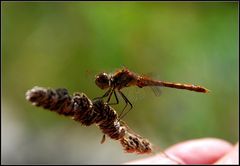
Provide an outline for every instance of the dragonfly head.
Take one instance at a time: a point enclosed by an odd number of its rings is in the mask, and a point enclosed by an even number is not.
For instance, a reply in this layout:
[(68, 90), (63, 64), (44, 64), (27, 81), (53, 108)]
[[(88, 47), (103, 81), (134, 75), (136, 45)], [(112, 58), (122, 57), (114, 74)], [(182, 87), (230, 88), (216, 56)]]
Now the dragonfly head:
[(95, 83), (98, 87), (102, 89), (106, 89), (110, 87), (110, 80), (111, 80), (109, 75), (106, 73), (101, 73), (97, 75), (96, 75), (95, 79)]

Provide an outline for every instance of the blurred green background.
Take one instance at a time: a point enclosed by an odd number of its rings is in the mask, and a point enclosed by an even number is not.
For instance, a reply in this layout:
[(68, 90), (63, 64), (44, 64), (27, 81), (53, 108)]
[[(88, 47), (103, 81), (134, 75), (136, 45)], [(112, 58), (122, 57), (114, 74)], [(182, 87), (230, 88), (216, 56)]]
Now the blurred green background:
[[(2, 2), (2, 102), (2, 164), (103, 164), (120, 163), (148, 156), (124, 153), (120, 144), (116, 141), (108, 139), (105, 144), (99, 144), (103, 133), (95, 126), (85, 127), (70, 119), (31, 105), (25, 98), (26, 91), (34, 86), (39, 86), (56, 88), (63, 87), (68, 89), (70, 94), (77, 92), (84, 92), (91, 98), (103, 95), (104, 91), (99, 89), (94, 83), (94, 75), (102, 71), (111, 72), (124, 66), (137, 73), (154, 73), (156, 78), (167, 81), (190, 83), (203, 86), (211, 90), (209, 94), (200, 94), (195, 92), (165, 88), (161, 88), (162, 96), (156, 97), (143, 89), (136, 91), (132, 88), (122, 91), (131, 96), (136, 92), (136, 97), (140, 99), (133, 102), (134, 108), (124, 119), (132, 129), (162, 149), (185, 140), (206, 137), (214, 137), (221, 138), (234, 143), (238, 140), (238, 108), (239, 92), (238, 33), (238, 2), (232, 2), (108, 2)], [(113, 107), (120, 112), (123, 105)]]

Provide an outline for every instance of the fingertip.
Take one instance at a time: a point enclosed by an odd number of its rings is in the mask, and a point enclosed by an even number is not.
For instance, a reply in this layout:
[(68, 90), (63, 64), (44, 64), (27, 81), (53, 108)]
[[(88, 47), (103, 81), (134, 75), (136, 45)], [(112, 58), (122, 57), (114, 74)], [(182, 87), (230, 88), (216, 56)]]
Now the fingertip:
[(227, 141), (215, 138), (204, 138), (200, 139), (197, 139), (191, 140), (176, 144), (164, 151), (168, 154), (174, 155), (175, 156), (181, 159), (187, 164), (209, 164), (213, 163), (232, 149), (233, 146), (228, 142)]
[(135, 164), (133, 165), (137, 164), (136, 165), (144, 164), (148, 165), (146, 164), (159, 164), (170, 165), (174, 165), (179, 164), (179, 159), (176, 159), (176, 157), (170, 156), (171, 157), (167, 157), (162, 153), (155, 155), (147, 158), (135, 160), (130, 162), (124, 163), (125, 164), (130, 164), (128, 165)]
[(232, 150), (216, 162), (213, 164), (222, 164), (226, 165), (224, 164), (233, 165), (233, 164), (236, 165), (234, 164), (238, 165), (239, 163), (239, 144), (237, 143)]

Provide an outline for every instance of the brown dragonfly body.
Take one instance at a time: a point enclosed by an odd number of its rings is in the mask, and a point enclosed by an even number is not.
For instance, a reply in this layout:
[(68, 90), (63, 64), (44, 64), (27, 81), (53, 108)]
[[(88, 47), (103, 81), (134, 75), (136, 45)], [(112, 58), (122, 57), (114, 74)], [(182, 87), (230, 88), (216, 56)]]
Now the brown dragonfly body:
[(155, 80), (149, 77), (143, 76), (140, 75), (133, 72), (132, 72), (126, 68), (122, 68), (124, 69), (119, 70), (112, 74), (102, 73), (98, 74), (95, 81), (96, 85), (102, 89), (108, 89), (108, 90), (101, 98), (109, 96), (107, 102), (109, 102), (111, 98), (112, 94), (114, 94), (117, 102), (113, 104), (118, 104), (118, 99), (115, 90), (122, 96), (125, 101), (126, 104), (123, 110), (126, 108), (127, 104), (130, 104), (131, 108), (130, 109), (132, 108), (132, 105), (125, 95), (121, 92), (121, 89), (127, 87), (133, 86), (137, 86), (141, 88), (147, 86), (156, 86), (174, 88), (179, 89), (183, 89), (197, 92), (206, 93), (209, 91), (209, 90), (201, 86), (198, 86), (190, 84), (184, 84), (178, 83), (168, 82), (157, 80)]
[(184, 84), (169, 82), (154, 80), (148, 77), (139, 75), (128, 70), (128, 69), (124, 69), (118, 71), (111, 76), (112, 77), (111, 79), (110, 86), (114, 87), (119, 90), (125, 87), (133, 86), (137, 86), (141, 88), (147, 86), (160, 86), (174, 88), (179, 89), (183, 89), (198, 92), (207, 93), (208, 91), (207, 89), (201, 86), (198, 86), (190, 84)]

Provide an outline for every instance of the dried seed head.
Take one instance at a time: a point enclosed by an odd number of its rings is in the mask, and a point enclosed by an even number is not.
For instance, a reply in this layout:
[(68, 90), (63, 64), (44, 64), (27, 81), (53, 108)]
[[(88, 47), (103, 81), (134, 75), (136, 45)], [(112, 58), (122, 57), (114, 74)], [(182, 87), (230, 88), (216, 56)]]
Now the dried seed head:
[(32, 89), (27, 91), (26, 95), (26, 99), (32, 103), (33, 105), (40, 106), (46, 109), (57, 112), (57, 113), (65, 116), (69, 116), (76, 121), (77, 121), (86, 126), (96, 123), (95, 124), (99, 127), (103, 133), (107, 135), (112, 139), (119, 140), (123, 147), (126, 152), (131, 153), (137, 153), (141, 154), (145, 153), (149, 153), (152, 151), (150, 143), (134, 132), (129, 128), (125, 122), (119, 121), (118, 116), (115, 110), (107, 104), (102, 101), (104, 100), (94, 100), (93, 102), (83, 93), (75, 93), (73, 97), (70, 97), (67, 90), (63, 88), (57, 89), (48, 89), (40, 87), (35, 87)]
[(72, 116), (73, 114), (73, 101), (72, 103), (71, 98), (68, 94), (68, 91), (64, 88), (60, 88), (55, 90), (51, 89), (48, 89), (36, 86), (30, 90), (29, 89), (26, 93), (26, 99), (30, 101), (34, 105), (43, 107), (43, 108), (51, 110), (63, 115), (68, 116)]
[(75, 93), (72, 100), (74, 104), (74, 109), (73, 107), (74, 114), (72, 118), (77, 121), (78, 121), (82, 124), (88, 126), (94, 123), (95, 123), (95, 119), (96, 115), (95, 116), (92, 108), (93, 106), (91, 100), (83, 93)]
[(143, 138), (139, 135), (137, 134), (129, 128), (125, 122), (123, 122), (123, 127), (125, 128), (126, 132), (124, 136), (120, 140), (120, 142), (124, 148), (125, 152), (129, 153), (133, 153), (144, 154), (150, 153), (152, 152), (152, 148), (151, 144), (148, 140)]

